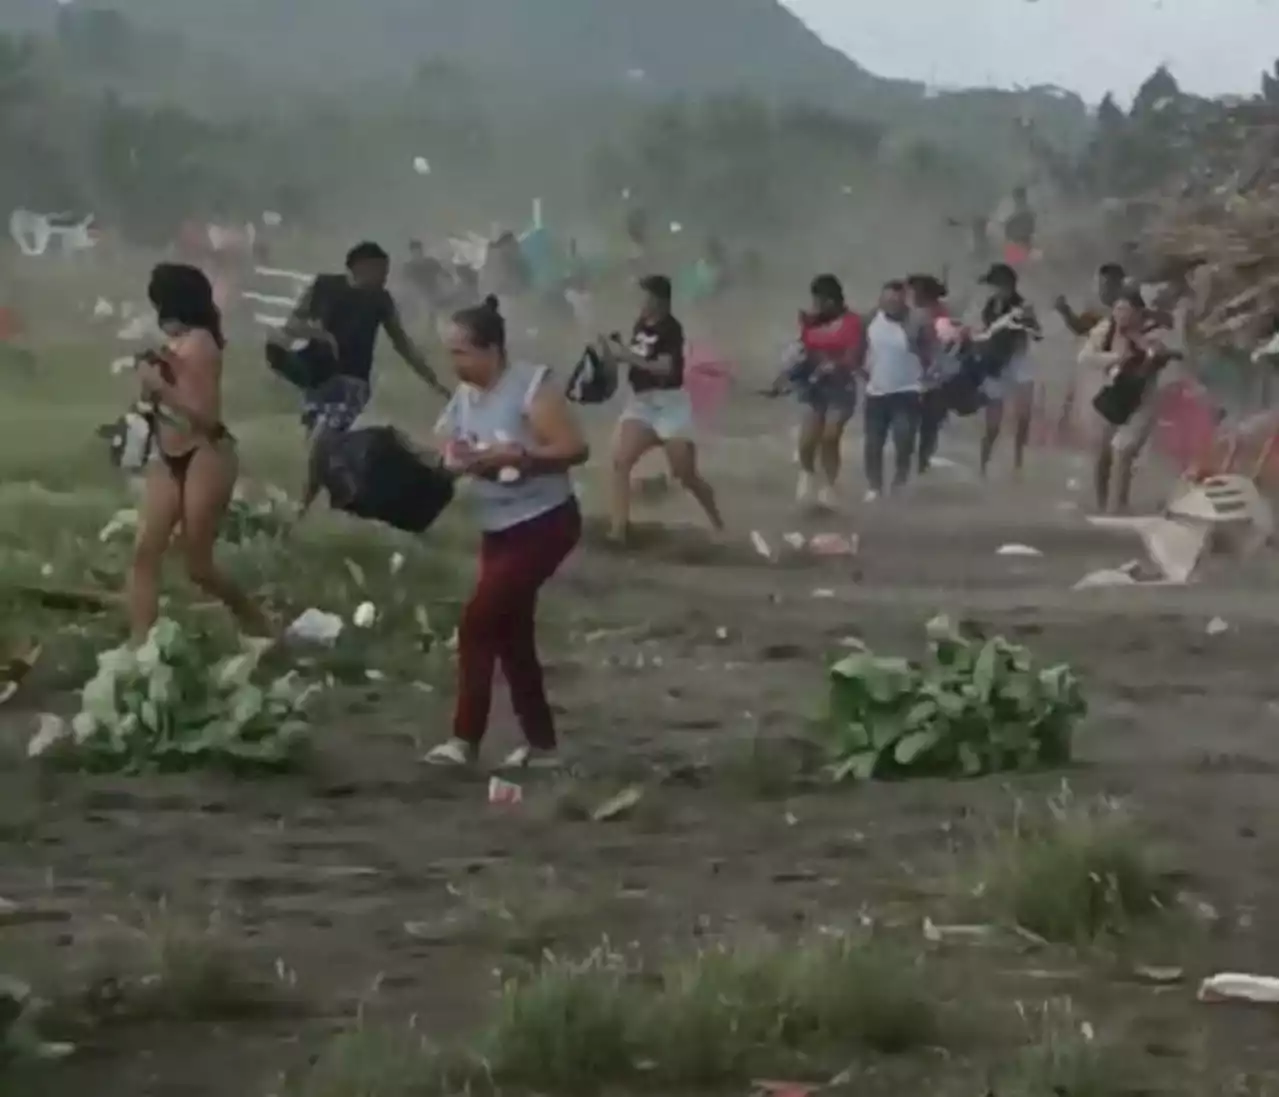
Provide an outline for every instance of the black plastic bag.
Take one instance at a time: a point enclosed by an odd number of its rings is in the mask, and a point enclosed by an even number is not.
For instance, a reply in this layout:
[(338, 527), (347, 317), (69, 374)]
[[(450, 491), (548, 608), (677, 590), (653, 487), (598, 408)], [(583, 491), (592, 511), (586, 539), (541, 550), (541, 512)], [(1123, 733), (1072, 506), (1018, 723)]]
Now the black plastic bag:
[(454, 499), (454, 477), (438, 462), (424, 459), (394, 427), (365, 428), (327, 435), (319, 442), (319, 482), (327, 493), (332, 507), (360, 518), (371, 519), (414, 534), (426, 531)]

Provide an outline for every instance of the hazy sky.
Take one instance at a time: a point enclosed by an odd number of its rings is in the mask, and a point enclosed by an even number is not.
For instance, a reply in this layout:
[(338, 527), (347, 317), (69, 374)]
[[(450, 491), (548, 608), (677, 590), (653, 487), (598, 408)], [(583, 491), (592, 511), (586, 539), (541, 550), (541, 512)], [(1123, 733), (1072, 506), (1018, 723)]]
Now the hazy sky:
[(1163, 61), (1187, 90), (1207, 94), (1253, 91), (1257, 86), (1257, 73), (1274, 63), (1280, 31), (1280, 4), (1275, 0), (896, 0), (782, 0), (829, 43), (875, 73), (950, 85), (1058, 84), (1097, 101), (1108, 89), (1126, 99), (1153, 68)]

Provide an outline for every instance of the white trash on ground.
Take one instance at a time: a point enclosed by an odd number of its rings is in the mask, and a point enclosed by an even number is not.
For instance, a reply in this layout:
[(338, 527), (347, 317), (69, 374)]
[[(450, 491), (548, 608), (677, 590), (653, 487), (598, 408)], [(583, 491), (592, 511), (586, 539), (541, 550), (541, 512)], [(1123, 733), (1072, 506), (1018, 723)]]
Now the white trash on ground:
[(1197, 994), (1198, 1001), (1211, 1003), (1228, 1002), (1243, 1002), (1270, 1005), (1280, 1004), (1280, 978), (1238, 973), (1219, 973), (1205, 979), (1201, 984)]
[(307, 609), (289, 625), (285, 632), (286, 638), (311, 643), (328, 645), (335, 643), (345, 626), (340, 616), (311, 607)]
[(1000, 546), (996, 551), (996, 556), (1034, 558), (1043, 556), (1042, 552), (1034, 547), (1018, 543), (1008, 543)]

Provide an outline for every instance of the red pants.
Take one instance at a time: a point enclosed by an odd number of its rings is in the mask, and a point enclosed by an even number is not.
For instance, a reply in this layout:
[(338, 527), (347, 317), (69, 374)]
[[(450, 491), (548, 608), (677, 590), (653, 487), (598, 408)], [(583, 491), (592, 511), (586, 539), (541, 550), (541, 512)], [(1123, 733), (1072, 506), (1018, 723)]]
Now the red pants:
[(510, 528), (483, 534), (478, 584), (463, 612), (458, 631), (458, 685), (453, 734), (468, 743), (479, 744), (487, 728), (495, 666), (500, 663), (507, 682), (514, 711), (529, 745), (540, 748), (555, 747), (556, 737), (535, 642), (535, 614), (538, 592), (578, 543), (583, 525), (576, 500), (570, 500), (553, 510)]

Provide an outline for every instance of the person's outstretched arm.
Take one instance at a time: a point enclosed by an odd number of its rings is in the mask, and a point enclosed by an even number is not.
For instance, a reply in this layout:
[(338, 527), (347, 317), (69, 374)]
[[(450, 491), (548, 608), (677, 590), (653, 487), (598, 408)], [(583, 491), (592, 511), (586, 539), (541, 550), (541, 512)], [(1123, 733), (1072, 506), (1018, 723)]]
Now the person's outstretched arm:
[(451, 396), (451, 392), (440, 380), (427, 361), (425, 356), (405, 331), (398, 310), (392, 302), (383, 323), (388, 336), (397, 353), (415, 373), (427, 383), (437, 393), (447, 398)]

